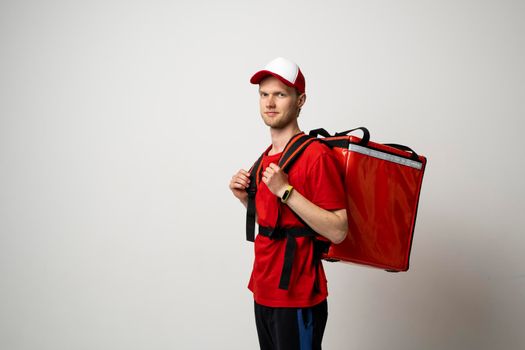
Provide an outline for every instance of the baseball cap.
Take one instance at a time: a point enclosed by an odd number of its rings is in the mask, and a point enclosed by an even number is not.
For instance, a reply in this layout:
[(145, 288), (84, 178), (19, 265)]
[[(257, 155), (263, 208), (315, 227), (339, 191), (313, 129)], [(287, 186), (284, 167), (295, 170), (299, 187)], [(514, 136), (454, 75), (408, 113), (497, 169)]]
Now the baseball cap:
[(257, 72), (251, 77), (250, 82), (253, 84), (258, 84), (265, 78), (270, 75), (275, 77), (288, 86), (296, 88), (303, 94), (305, 91), (305, 79), (298, 65), (286, 58), (278, 57), (267, 64), (264, 69)]

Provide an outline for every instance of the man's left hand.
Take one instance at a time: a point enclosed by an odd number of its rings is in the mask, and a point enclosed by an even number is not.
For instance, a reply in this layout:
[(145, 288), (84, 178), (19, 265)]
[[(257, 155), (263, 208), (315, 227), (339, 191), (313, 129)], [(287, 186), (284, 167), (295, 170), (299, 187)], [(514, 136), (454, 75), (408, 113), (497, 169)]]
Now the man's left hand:
[(273, 194), (280, 198), (281, 198), (289, 184), (288, 181), (288, 176), (285, 172), (281, 170), (279, 166), (273, 163), (270, 163), (263, 173), (262, 180), (267, 186)]

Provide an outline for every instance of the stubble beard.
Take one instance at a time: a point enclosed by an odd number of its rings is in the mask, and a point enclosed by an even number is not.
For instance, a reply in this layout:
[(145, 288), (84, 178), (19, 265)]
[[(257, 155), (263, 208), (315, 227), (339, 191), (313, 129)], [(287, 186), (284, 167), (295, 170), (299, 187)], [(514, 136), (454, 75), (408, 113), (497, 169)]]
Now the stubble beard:
[(284, 129), (290, 125), (290, 124), (297, 118), (293, 116), (298, 114), (298, 111), (294, 111), (294, 113), (276, 118), (272, 118), (268, 117), (263, 113), (262, 112), (262, 117), (265, 124), (271, 128), (274, 129), (279, 130)]

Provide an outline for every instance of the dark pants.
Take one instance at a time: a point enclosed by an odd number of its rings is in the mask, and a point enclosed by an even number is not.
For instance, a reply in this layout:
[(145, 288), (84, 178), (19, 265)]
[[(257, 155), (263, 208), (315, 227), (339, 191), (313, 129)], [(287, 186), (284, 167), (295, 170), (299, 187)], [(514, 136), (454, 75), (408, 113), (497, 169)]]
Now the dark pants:
[(255, 316), (258, 335), (261, 350), (321, 350), (321, 344), (328, 315), (327, 310), (327, 301), (325, 300), (319, 304), (308, 308), (276, 308), (268, 307), (255, 303)]

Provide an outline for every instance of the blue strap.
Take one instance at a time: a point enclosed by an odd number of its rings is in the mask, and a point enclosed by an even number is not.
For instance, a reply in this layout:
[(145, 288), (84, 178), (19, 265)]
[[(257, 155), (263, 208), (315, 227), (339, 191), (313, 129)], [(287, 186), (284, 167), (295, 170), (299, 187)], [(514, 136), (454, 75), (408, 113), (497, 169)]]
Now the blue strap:
[(299, 334), (300, 350), (312, 350), (313, 340), (313, 316), (311, 307), (306, 309), (297, 309), (297, 317)]

